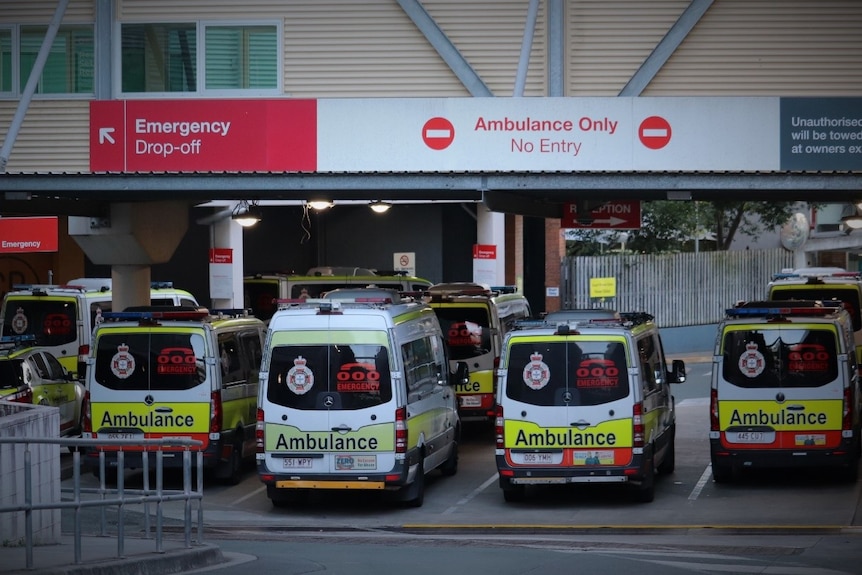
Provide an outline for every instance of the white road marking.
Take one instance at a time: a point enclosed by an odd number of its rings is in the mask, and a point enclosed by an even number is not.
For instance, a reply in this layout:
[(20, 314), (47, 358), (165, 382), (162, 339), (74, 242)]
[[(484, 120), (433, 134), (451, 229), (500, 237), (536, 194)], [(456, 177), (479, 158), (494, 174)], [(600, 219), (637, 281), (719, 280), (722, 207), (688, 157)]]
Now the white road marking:
[(688, 497), (689, 501), (693, 501), (697, 499), (701, 492), (704, 487), (709, 480), (712, 474), (711, 464), (708, 465)]
[(480, 486), (471, 492), (451, 507), (445, 510), (442, 514), (451, 514), (457, 511), (458, 507), (466, 504), (498, 479), (498, 475), (494, 474)]

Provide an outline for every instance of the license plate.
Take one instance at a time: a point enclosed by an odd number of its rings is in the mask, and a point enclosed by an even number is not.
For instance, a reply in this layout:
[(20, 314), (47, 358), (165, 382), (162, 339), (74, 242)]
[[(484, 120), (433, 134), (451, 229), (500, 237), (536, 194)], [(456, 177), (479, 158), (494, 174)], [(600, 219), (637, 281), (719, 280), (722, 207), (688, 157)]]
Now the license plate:
[(751, 443), (766, 444), (773, 443), (775, 439), (775, 432), (747, 431), (749, 432), (734, 432), (726, 434), (728, 441), (732, 443)]
[(283, 458), (283, 467), (286, 469), (307, 469), (312, 467), (312, 458), (303, 457), (301, 458)]
[(460, 403), (461, 407), (470, 408), (478, 408), (482, 406), (482, 400), (481, 396), (470, 395), (472, 396), (460, 396)]
[(143, 439), (144, 436), (142, 434), (130, 433), (109, 433), (105, 434), (105, 439), (120, 440), (138, 440)]
[(553, 457), (551, 453), (523, 453), (524, 463), (547, 464), (553, 464)]

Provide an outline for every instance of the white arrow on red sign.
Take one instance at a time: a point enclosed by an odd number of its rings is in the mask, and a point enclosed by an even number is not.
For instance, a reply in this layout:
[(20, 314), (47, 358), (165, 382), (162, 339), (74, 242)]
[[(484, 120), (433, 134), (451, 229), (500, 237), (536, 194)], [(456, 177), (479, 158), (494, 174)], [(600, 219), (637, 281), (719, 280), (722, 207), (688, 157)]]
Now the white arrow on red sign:
[(115, 130), (115, 128), (109, 127), (103, 127), (99, 129), (99, 143), (104, 144), (106, 140), (112, 144), (116, 143), (114, 139), (111, 135)]

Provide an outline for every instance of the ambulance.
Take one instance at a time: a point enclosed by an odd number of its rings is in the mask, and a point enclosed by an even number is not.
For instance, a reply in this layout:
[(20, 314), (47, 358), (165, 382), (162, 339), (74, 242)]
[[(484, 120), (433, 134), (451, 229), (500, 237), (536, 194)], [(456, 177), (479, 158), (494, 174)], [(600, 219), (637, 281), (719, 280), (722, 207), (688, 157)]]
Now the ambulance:
[(366, 268), (325, 266), (312, 268), (305, 274), (258, 274), (244, 278), (244, 307), (251, 309), (255, 316), (267, 321), (277, 309), (276, 300), (282, 299), (319, 298), (329, 291), (340, 288), (373, 287), (394, 289), (400, 292), (420, 293), (433, 284), (429, 280), (397, 273), (393, 269), (382, 273)]
[(850, 315), (853, 328), (857, 362), (862, 368), (862, 273), (848, 271), (841, 268), (825, 267), (812, 267), (784, 271), (773, 275), (767, 287), (767, 299), (776, 301), (799, 300), (830, 300), (841, 301)]
[(851, 315), (838, 301), (791, 300), (742, 303), (726, 311), (726, 317), (719, 325), (712, 370), (710, 401), (710, 441), (712, 476), (717, 483), (730, 482), (742, 470), (764, 468), (830, 467), (852, 482), (857, 479), (860, 454), (860, 388)]
[(450, 374), (448, 354), (438, 320), (430, 306), (415, 298), (404, 298), (392, 290), (352, 289), (332, 292), (327, 298), (282, 301), (269, 323), (262, 365), (257, 428), (257, 462), (259, 476), (273, 505), (279, 507), (301, 500), (308, 492), (334, 490), (377, 491), (402, 504), (414, 507), (424, 504), (425, 475), (438, 470), (446, 477), (457, 473), (460, 424), (453, 385), (458, 378), (466, 379), (466, 365), (460, 364), (456, 374)]
[(685, 364), (680, 360), (666, 361), (658, 327), (650, 314), (620, 312), (605, 318), (579, 314), (579, 319), (565, 320), (565, 313), (556, 316), (561, 319), (521, 321), (505, 336), (498, 376), (496, 419), (496, 461), (500, 486), (505, 502), (520, 502), (528, 495), (527, 489), (553, 485), (605, 483), (626, 486), (637, 502), (651, 502), (655, 496), (655, 473), (671, 474), (675, 467), (676, 410), (670, 384), (685, 382)]
[[(111, 278), (80, 278), (63, 285), (23, 284), (15, 285), (13, 290), (5, 295), (0, 310), (0, 324), (2, 328), (1, 336), (35, 336), (34, 344), (51, 352), (61, 363), (65, 369), (79, 379), (84, 379), (84, 363), (89, 352), (91, 335), (103, 312), (112, 311)], [(152, 282), (151, 287), (151, 305), (198, 306), (197, 300), (188, 291), (173, 288), (172, 282)]]
[(456, 387), (460, 412), (462, 421), (482, 421), (493, 422), (495, 415), (495, 370), (499, 364), (503, 338), (516, 322), (531, 317), (531, 310), (527, 299), (512, 286), (491, 287), (487, 285), (468, 282), (438, 283), (428, 288), (428, 297), (446, 335), (446, 341), (452, 362), (463, 361), (468, 364), (470, 374), (468, 383)]
[[(208, 310), (200, 308), (153, 306), (103, 314), (103, 321), (94, 329), (92, 349), (87, 361), (87, 390), (84, 403), (84, 438), (133, 440), (170, 437), (183, 437), (203, 441), (203, 468), (230, 485), (240, 482), (243, 463), (252, 461), (254, 456), (257, 397), (265, 324), (242, 310)], [(89, 450), (83, 461), (97, 475), (101, 475), (99, 451), (106, 452), (106, 479), (113, 479), (119, 470), (115, 447), (104, 446)], [(125, 468), (142, 468), (145, 453), (150, 459), (150, 468), (154, 469), (155, 454), (142, 446), (124, 447)], [(182, 452), (168, 449), (164, 454), (164, 466), (169, 468), (182, 466)]]

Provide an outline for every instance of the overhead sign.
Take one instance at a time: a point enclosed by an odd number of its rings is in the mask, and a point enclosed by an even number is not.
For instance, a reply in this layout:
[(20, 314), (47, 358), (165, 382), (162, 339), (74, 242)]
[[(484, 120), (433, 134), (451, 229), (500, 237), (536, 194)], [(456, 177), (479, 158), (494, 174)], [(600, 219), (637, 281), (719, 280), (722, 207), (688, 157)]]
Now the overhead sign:
[(90, 166), (92, 171), (151, 172), (157, 171), (184, 172), (209, 171), (315, 171), (317, 167), (316, 100), (186, 100), (106, 101), (92, 101), (90, 105)]
[(642, 223), (641, 201), (610, 201), (594, 208), (587, 213), (579, 213), (576, 203), (566, 203), (561, 221), (561, 228), (584, 229), (639, 229)]
[(862, 170), (862, 98), (696, 97), (540, 97), (536, 98), (375, 98), (300, 100), (286, 99), (93, 101), (90, 107), (90, 163), (92, 171), (159, 172), (231, 171), (380, 172), (526, 171), (547, 172), (609, 171), (731, 171)]
[(0, 217), (0, 253), (25, 253), (58, 252), (58, 217)]

